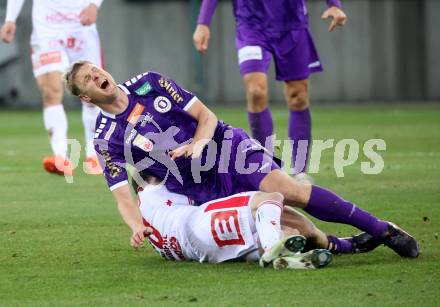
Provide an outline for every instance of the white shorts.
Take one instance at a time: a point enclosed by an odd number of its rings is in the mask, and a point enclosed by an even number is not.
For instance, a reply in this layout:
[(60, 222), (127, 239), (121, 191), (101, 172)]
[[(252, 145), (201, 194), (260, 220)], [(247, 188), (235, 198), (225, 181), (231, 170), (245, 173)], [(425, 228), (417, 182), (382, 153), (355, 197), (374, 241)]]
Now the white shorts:
[(255, 252), (258, 248), (257, 232), (249, 203), (256, 192), (247, 192), (238, 194), (206, 203), (198, 208), (186, 223), (186, 232), (188, 243), (196, 257), (199, 262), (204, 262), (217, 263), (240, 258), (248, 254)]
[[(78, 27), (78, 30), (61, 31), (56, 33), (50, 33), (42, 35), (33, 33), (31, 37), (31, 58), (33, 66), (33, 71), (35, 78), (43, 74), (54, 71), (65, 72), (70, 64), (78, 60), (87, 60), (101, 67), (104, 66), (101, 46), (98, 33), (95, 25), (87, 27)], [(42, 31), (37, 32), (42, 33)]]

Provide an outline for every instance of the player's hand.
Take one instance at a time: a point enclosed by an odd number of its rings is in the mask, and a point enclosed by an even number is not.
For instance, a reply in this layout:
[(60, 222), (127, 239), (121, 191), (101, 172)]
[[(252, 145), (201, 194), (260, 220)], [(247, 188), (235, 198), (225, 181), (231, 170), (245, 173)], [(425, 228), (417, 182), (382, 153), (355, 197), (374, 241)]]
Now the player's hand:
[(191, 143), (186, 145), (181, 146), (170, 152), (171, 158), (172, 159), (174, 160), (179, 157), (184, 156), (188, 158), (189, 157), (195, 159), (199, 158), (202, 154), (204, 148), (209, 140), (206, 140), (202, 139), (195, 143)]
[(144, 241), (146, 236), (147, 236), (153, 233), (153, 231), (151, 227), (142, 227), (137, 230), (133, 231), (130, 242), (132, 247), (136, 248), (140, 246)]
[(180, 157), (184, 156), (188, 158), (193, 156), (193, 151), (194, 147), (192, 143), (178, 147), (170, 152), (171, 159), (174, 160)]
[(202, 24), (198, 24), (194, 32), (193, 37), (194, 45), (197, 51), (204, 53), (207, 51), (209, 43), (210, 35), (210, 30), (208, 26)]
[(16, 26), (15, 22), (8, 21), (6, 22), (5, 22), (1, 28), (0, 32), (0, 36), (3, 42), (7, 43), (11, 43), (13, 41), (15, 34), (16, 30)]
[(95, 23), (97, 19), (98, 11), (98, 7), (94, 4), (89, 4), (85, 9), (84, 8), (80, 14), (80, 21), (81, 25), (85, 26), (89, 26)]
[(347, 21), (347, 17), (343, 11), (339, 8), (335, 6), (332, 6), (325, 11), (321, 17), (322, 19), (326, 19), (330, 17), (332, 18), (332, 20), (329, 27), (329, 32), (332, 32), (336, 27), (337, 26), (344, 26)]

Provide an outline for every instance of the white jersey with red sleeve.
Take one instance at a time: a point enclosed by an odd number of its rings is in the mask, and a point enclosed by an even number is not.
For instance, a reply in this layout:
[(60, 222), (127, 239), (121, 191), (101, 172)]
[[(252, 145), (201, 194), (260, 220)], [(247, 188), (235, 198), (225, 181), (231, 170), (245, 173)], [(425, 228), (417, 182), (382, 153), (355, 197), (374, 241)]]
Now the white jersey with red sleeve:
[(195, 206), (185, 196), (168, 191), (165, 186), (148, 186), (138, 193), (140, 209), (145, 225), (153, 228), (153, 234), (147, 237), (153, 246), (165, 259), (178, 261), (189, 260), (204, 262), (217, 263), (240, 258), (258, 249), (257, 234), (249, 204), (255, 192), (240, 193), (232, 196), (208, 202), (199, 207)]

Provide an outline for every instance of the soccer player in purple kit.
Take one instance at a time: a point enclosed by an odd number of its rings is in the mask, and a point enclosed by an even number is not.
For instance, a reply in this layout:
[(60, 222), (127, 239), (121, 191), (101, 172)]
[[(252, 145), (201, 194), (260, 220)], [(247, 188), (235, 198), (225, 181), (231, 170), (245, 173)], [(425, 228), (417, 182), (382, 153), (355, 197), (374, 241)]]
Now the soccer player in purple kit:
[[(419, 248), (416, 240), (394, 224), (381, 220), (350, 202), (321, 187), (300, 183), (281, 170), (264, 147), (252, 142), (242, 128), (234, 128), (222, 122), (193, 94), (183, 89), (173, 81), (155, 72), (146, 72), (118, 85), (109, 73), (87, 61), (80, 61), (73, 64), (65, 76), (66, 85), (72, 94), (101, 108), (96, 124), (95, 147), (108, 184), (117, 202), (121, 216), (132, 231), (131, 244), (136, 247), (143, 242), (145, 229), (139, 211), (131, 197), (126, 166), (132, 165), (137, 173), (147, 170), (149, 174), (164, 181), (168, 191), (185, 195), (200, 203), (246, 191), (278, 192), (283, 195), (287, 206), (302, 208), (311, 215), (324, 221), (349, 224), (371, 235), (368, 245), (374, 247), (383, 243), (403, 257), (416, 258), (419, 254)], [(339, 241), (334, 237), (333, 245), (341, 252), (354, 249), (349, 240)], [(204, 169), (199, 168), (199, 181), (195, 175), (193, 161), (206, 165), (212, 162), (211, 167)], [(251, 164), (260, 166), (250, 172)]]
[[(284, 82), (284, 95), (289, 111), (288, 135), (292, 141), (292, 159), (294, 174), (305, 172), (311, 144), (311, 118), (309, 108), (309, 83), (308, 78), (311, 73), (322, 71), (321, 63), (309, 30), (307, 10), (304, 0), (233, 0), (233, 9), (236, 22), (236, 45), (240, 70), (245, 86), (247, 100), (248, 118), (252, 137), (272, 151), (271, 138), (273, 134), (273, 123), (271, 113), (268, 107), (268, 88), (267, 73), (271, 58), (274, 59), (277, 80)], [(198, 24), (193, 36), (195, 48), (202, 53), (207, 52), (210, 36), (210, 25), (218, 0), (203, 0), (198, 19)], [(322, 19), (333, 18), (328, 31), (346, 23), (347, 17), (341, 9), (341, 0), (327, 0), (328, 9), (322, 15)]]

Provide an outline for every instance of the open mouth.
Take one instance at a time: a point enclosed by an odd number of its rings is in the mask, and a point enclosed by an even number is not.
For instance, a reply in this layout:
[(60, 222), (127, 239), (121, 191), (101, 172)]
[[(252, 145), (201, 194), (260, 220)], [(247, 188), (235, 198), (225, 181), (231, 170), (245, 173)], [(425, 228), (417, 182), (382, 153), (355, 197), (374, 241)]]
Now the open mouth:
[(105, 80), (101, 83), (100, 88), (105, 90), (109, 85), (109, 82), (106, 80)]

